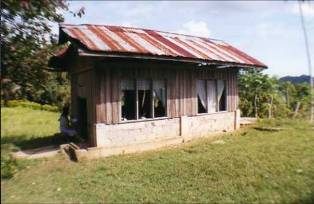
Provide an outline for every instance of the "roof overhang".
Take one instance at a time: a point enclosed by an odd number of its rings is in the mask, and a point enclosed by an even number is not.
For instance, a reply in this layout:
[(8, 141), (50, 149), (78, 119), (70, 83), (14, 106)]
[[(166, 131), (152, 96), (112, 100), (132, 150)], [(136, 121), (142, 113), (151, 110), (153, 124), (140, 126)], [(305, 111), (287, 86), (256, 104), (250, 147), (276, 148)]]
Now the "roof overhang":
[(186, 58), (172, 57), (166, 56), (146, 55), (140, 54), (120, 53), (122, 52), (117, 53), (111, 52), (112, 53), (100, 52), (96, 52), (79, 49), (78, 50), (78, 54), (79, 56), (100, 57), (106, 58), (110, 58), (137, 59), (147, 59), (152, 60), (167, 61), (192, 63), (196, 64), (200, 67), (211, 66), (216, 65), (217, 67), (215, 68), (221, 68), (219, 69), (227, 68), (231, 68), (235, 67), (240, 68), (252, 68), (264, 69), (268, 68), (265, 66), (261, 66), (249, 65), (238, 63), (219, 61), (210, 60), (206, 60), (191, 58)]
[(220, 69), (234, 68), (247, 69), (255, 68), (260, 69), (266, 69), (267, 67), (261, 66), (249, 65), (237, 63), (220, 61), (206, 60), (191, 58), (184, 58), (164, 56), (148, 55), (140, 54), (120, 53), (122, 52), (117, 53), (111, 52), (110, 53), (104, 52), (97, 52), (79, 48), (75, 49), (76, 46), (69, 46), (65, 52), (61, 55), (57, 56), (53, 56), (49, 61), (49, 67), (51, 67), (51, 71), (67, 71), (66, 65), (68, 64), (67, 59), (69, 55), (73, 55), (73, 52), (79, 56), (84, 57), (106, 58), (115, 59), (139, 59), (159, 61), (169, 62), (190, 63), (195, 64), (197, 67), (204, 68), (214, 67)]

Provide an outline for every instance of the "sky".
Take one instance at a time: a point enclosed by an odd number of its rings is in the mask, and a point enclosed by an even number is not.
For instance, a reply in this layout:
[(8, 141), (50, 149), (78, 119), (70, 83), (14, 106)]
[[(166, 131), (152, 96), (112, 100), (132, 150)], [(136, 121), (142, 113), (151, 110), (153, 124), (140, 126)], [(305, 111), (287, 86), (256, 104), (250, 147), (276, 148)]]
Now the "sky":
[[(299, 12), (298, 2), (284, 1), (204, 1), (124, 1), (69, 1), (69, 8), (73, 11), (77, 11), (84, 6), (85, 14), (82, 18), (74, 17), (69, 12), (64, 12), (65, 19), (65, 23), (76, 24), (95, 24), (127, 26), (179, 33), (187, 34), (223, 40), (263, 62), (269, 67), (265, 73), (279, 77), (289, 75), (296, 76), (309, 73), (307, 61), (303, 34)], [(314, 59), (314, 2), (307, 2), (302, 5), (311, 53), (312, 67), (313, 73)], [(54, 32), (58, 33), (58, 25), (54, 25)]]

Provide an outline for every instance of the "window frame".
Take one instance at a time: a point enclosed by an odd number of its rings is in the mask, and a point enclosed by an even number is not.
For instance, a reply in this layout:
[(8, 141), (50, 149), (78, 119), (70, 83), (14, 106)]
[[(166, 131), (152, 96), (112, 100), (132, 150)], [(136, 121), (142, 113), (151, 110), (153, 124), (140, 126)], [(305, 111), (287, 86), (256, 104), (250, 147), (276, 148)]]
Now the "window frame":
[[(134, 87), (135, 94), (135, 98), (136, 100), (137, 95), (137, 91), (136, 88), (137, 88), (136, 84), (136, 80), (133, 78), (129, 79), (131, 78), (124, 78), (126, 79), (121, 79), (119, 82), (118, 91), (119, 89), (119, 109), (118, 113), (119, 117), (119, 122), (126, 122), (122, 120), (122, 99), (121, 95), (123, 90), (121, 85), (122, 83), (122, 81), (131, 81)], [(136, 120), (137, 116), (136, 113), (137, 115), (137, 105), (135, 100), (134, 106), (134, 112), (135, 110), (134, 115), (135, 119), (127, 120), (125, 121), (132, 121)]]
[[(120, 103), (119, 111), (120, 109), (119, 119), (119, 123), (124, 123), (142, 121), (146, 121), (163, 119), (168, 118), (168, 94), (167, 83), (168, 83), (166, 79), (151, 79), (143, 78), (129, 79), (125, 78), (127, 79), (121, 79), (119, 85), (120, 83), (119, 93), (121, 94), (122, 89), (121, 88), (121, 81), (124, 80), (132, 80), (135, 86), (135, 119), (123, 121), (122, 118), (122, 107), (121, 98), (119, 99), (120, 101), (119, 105)], [(138, 81), (140, 80), (145, 80), (149, 81), (150, 91), (151, 98), (150, 103), (151, 110), (150, 110), (152, 117), (148, 118), (142, 119), (139, 118), (139, 96)], [(165, 85), (165, 116), (159, 117), (155, 117), (154, 106), (154, 93), (153, 95), (154, 87), (154, 83), (153, 82), (159, 80), (160, 80), (164, 81)]]
[[(152, 110), (153, 106), (152, 107), (153, 103), (153, 95), (152, 90), (153, 92), (152, 81), (154, 80), (150, 79), (137, 79), (135, 80), (136, 88), (135, 86), (136, 94), (136, 99), (135, 97), (136, 102), (137, 106), (136, 104), (137, 109), (136, 116), (136, 120), (140, 120), (153, 119), (154, 117), (153, 112), (153, 108)], [(151, 98), (149, 106), (150, 108), (150, 113), (151, 117), (143, 119), (140, 119), (140, 113), (139, 109), (140, 111), (139, 104), (139, 91), (138, 86), (139, 88), (138, 83), (140, 81), (147, 81), (148, 83), (150, 94), (150, 100)], [(145, 89), (144, 91), (146, 91)]]
[[(227, 80), (223, 79), (198, 79), (194, 82), (197, 83), (197, 80), (204, 80), (205, 82), (206, 101), (206, 112), (204, 113), (198, 113), (198, 100), (197, 91), (195, 91), (196, 95), (196, 115), (203, 115), (221, 113), (230, 111), (228, 109), (228, 85)], [(215, 85), (216, 93), (216, 101), (215, 112), (209, 112), (209, 108), (208, 91), (208, 81), (214, 81)], [(223, 81), (225, 86), (225, 102), (226, 106), (225, 110), (220, 111), (219, 108), (218, 89), (218, 82), (219, 80)], [(196, 88), (196, 85), (195, 86)]]

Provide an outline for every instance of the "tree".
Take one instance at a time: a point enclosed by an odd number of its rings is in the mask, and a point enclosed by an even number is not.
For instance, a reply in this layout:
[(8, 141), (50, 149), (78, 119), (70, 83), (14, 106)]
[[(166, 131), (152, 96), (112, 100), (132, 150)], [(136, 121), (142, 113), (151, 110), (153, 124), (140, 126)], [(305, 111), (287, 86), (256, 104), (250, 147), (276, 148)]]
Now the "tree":
[(300, 106), (299, 115), (304, 117), (306, 116), (308, 117), (311, 112), (311, 91), (310, 84), (308, 83), (300, 83), (302, 84), (297, 84), (295, 85), (296, 91), (295, 101), (300, 103)]
[(285, 114), (286, 111), (282, 104), (284, 104), (284, 99), (282, 94), (279, 90), (279, 86), (277, 78), (272, 78), (258, 70), (254, 69), (255, 70), (242, 71), (239, 77), (239, 92), (240, 102), (239, 106), (244, 116), (265, 117), (271, 118), (274, 116)]
[(239, 106), (242, 112), (242, 116), (251, 117), (266, 117), (270, 118), (275, 117), (286, 117), (291, 116), (306, 117), (310, 109), (311, 94), (310, 87), (309, 83), (294, 84), (290, 82), (281, 82), (274, 77), (270, 77), (260, 71), (256, 70), (250, 70), (246, 71), (241, 71), (239, 78), (239, 92), (240, 102)]
[(295, 85), (293, 84), (289, 81), (285, 81), (280, 83), (279, 84), (279, 91), (283, 93), (284, 95), (286, 104), (288, 108), (292, 108), (295, 103), (296, 91)]
[[(22, 0), (18, 1), (14, 0), (1, 0), (2, 11), (1, 22), (1, 51), (2, 55), (1, 66), (1, 82), (5, 81), (9, 81), (20, 87), (19, 92), (20, 97), (35, 101), (42, 102), (42, 98), (37, 94), (49, 90), (49, 85), (48, 80), (59, 77), (54, 73), (47, 72), (47, 66), (49, 57), (59, 48), (56, 44), (56, 36), (51, 33), (52, 23), (60, 23), (64, 20), (60, 10), (68, 11), (68, 6), (64, 0)], [(10, 93), (10, 91), (2, 91), (5, 100), (13, 96), (3, 93)], [(72, 12), (75, 15), (81, 16), (84, 12), (83, 8), (76, 13)], [(2, 86), (3, 89), (11, 86)]]
[(270, 94), (269, 92), (270, 88), (271, 90), (272, 84), (267, 75), (262, 74), (262, 72), (254, 69), (254, 70), (245, 71), (240, 74), (239, 83), (240, 106), (242, 111), (244, 115), (251, 116), (259, 117), (259, 113), (261, 108), (266, 108), (261, 106), (266, 96), (267, 99)]

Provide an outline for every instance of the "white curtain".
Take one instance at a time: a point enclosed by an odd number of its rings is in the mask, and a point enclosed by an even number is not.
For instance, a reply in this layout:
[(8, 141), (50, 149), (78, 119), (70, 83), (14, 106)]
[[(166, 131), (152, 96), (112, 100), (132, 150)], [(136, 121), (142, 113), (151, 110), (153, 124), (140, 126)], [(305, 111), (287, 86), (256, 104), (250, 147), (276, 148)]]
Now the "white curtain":
[(137, 80), (137, 87), (138, 91), (144, 91), (143, 94), (142, 100), (140, 101), (139, 102), (141, 108), (143, 108), (145, 103), (146, 97), (148, 97), (146, 91), (152, 90), (150, 88), (150, 81), (148, 80)]
[(166, 102), (165, 100), (166, 98), (165, 93), (166, 95), (165, 87), (166, 85), (165, 80), (154, 80), (153, 82), (154, 96), (158, 101), (159, 99), (164, 107), (165, 107)]
[(216, 90), (216, 81), (214, 80), (208, 80), (207, 83), (207, 88), (208, 104), (208, 112), (211, 113), (216, 112), (217, 106), (217, 100), (216, 95), (217, 97)]
[(217, 89), (218, 103), (220, 101), (225, 88), (225, 81), (223, 80), (217, 80)]
[(196, 87), (197, 91), (197, 95), (200, 100), (202, 105), (204, 108), (205, 110), (206, 108), (206, 95), (205, 84), (205, 80), (197, 80)]

